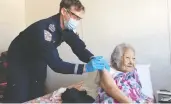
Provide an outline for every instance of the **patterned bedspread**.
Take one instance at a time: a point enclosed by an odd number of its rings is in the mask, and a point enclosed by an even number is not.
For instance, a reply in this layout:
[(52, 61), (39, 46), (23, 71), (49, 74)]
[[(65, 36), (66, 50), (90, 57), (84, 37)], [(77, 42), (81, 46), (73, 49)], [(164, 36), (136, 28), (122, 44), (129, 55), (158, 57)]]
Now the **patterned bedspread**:
[[(45, 103), (56, 103), (60, 104), (61, 102), (61, 94), (64, 90), (65, 88), (61, 88), (51, 93), (46, 95), (32, 100), (24, 103), (24, 104), (28, 104), (32, 103), (32, 104), (36, 103), (37, 104), (38, 103), (42, 103), (40, 104)], [(81, 86), (82, 87), (84, 82), (82, 81), (81, 82), (68, 86), (67, 88), (77, 88), (75, 89), (81, 90)]]

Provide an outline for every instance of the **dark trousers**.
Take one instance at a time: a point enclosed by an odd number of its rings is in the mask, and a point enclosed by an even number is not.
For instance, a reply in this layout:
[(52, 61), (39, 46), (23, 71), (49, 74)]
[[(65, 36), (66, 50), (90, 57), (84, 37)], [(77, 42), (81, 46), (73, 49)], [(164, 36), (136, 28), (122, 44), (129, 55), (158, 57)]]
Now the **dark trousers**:
[[(32, 54), (34, 53), (29, 47), (29, 49), (19, 42), (18, 44), (18, 41), (13, 41), (10, 46), (8, 50), (7, 60), (9, 65), (7, 69), (7, 87), (5, 91), (4, 98), (4, 102), (9, 103), (22, 103), (44, 95), (44, 90), (45, 86), (44, 84), (46, 76), (46, 71), (47, 65), (42, 58), (36, 57), (38, 55), (33, 56)], [(18, 37), (16, 40), (19, 39)]]
[(37, 80), (35, 76), (36, 76), (36, 74), (29, 70), (27, 66), (26, 68), (25, 65), (20, 65), (14, 64), (16, 65), (10, 65), (9, 67), (7, 81), (7, 87), (5, 91), (4, 98), (5, 98), (4, 101), (6, 103), (22, 103), (33, 99), (44, 95), (44, 81)]

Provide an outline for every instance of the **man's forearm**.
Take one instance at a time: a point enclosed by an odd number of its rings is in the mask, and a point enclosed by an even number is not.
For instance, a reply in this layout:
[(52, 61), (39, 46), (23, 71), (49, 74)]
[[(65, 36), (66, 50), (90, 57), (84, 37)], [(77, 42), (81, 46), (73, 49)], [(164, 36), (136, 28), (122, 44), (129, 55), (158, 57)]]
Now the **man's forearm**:
[(114, 99), (116, 99), (118, 102), (123, 103), (131, 103), (131, 101), (128, 97), (123, 94), (123, 93), (118, 87), (114, 81), (112, 77), (108, 71), (104, 70), (102, 71), (100, 71), (100, 83), (101, 87), (105, 90), (106, 93)]
[(80, 39), (78, 35), (77, 35), (72, 31), (67, 31), (69, 30), (65, 31), (67, 30), (63, 31), (63, 40), (69, 45), (76, 56), (82, 61), (86, 63), (88, 63), (90, 61), (90, 57), (94, 56), (87, 48), (86, 50), (86, 46), (84, 42)]

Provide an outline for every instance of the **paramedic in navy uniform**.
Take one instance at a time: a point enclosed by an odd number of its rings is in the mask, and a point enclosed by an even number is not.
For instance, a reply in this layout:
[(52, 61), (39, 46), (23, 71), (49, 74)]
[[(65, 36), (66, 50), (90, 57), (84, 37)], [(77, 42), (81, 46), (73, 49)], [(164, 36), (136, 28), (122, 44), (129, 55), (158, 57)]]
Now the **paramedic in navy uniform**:
[[(91, 52), (86, 49), (86, 46), (82, 40), (76, 35), (74, 31), (84, 13), (84, 7), (79, 0), (62, 0), (60, 4), (60, 12), (56, 15), (50, 17), (36, 22), (31, 25), (19, 34), (12, 42), (9, 47), (8, 52), (8, 58), (9, 68), (8, 66), (7, 88), (5, 92), (5, 98), (4, 102), (19, 103), (27, 101), (44, 95), (45, 83), (46, 76), (47, 72), (47, 65), (53, 70), (58, 73), (67, 74), (81, 74), (85, 72), (91, 72), (104, 69), (110, 69), (103, 57), (97, 56), (95, 57)], [(57, 49), (56, 49), (62, 42), (66, 42), (71, 48), (73, 52), (79, 59), (88, 64), (74, 64), (63, 61), (59, 56)]]

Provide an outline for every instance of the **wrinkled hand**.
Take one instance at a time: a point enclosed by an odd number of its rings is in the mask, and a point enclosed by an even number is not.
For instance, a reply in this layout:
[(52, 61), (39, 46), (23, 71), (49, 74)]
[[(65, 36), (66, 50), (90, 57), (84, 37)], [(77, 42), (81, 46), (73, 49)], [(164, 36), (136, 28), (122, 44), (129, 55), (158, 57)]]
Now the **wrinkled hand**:
[(85, 69), (86, 67), (86, 72), (93, 72), (97, 70), (104, 70), (105, 69), (109, 71), (110, 70), (110, 66), (109, 65), (102, 56), (98, 56), (96, 57), (92, 57), (89, 63), (86, 64)]
[(153, 101), (147, 101), (149, 102), (145, 102), (145, 104), (154, 104)]
[(61, 95), (57, 95), (59, 96), (56, 96), (52, 98), (50, 98), (51, 103), (63, 104), (62, 103)]
[(56, 92), (55, 90), (50, 98), (50, 102), (53, 103), (62, 103), (62, 98), (61, 97), (62, 93), (64, 93), (65, 92), (67, 88), (62, 88), (64, 87), (59, 88)]
[(68, 86), (69, 90), (71, 88), (76, 88), (74, 89), (80, 90), (84, 83), (84, 81), (83, 81), (79, 82), (79, 83)]

